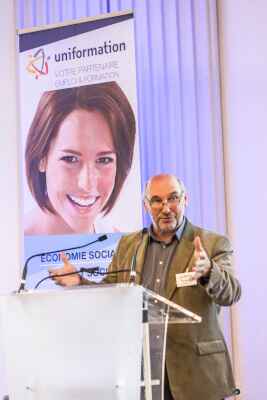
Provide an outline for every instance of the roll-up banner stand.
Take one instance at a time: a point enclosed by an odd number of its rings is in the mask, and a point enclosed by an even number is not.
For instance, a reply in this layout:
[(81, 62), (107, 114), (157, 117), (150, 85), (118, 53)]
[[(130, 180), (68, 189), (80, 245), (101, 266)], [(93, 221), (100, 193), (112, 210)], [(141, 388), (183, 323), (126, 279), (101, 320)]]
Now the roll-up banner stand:
[[(36, 253), (44, 253), (39, 257), (33, 258), (28, 266), (27, 288), (33, 288), (38, 281), (47, 275), (47, 268), (61, 266), (60, 253), (55, 250), (64, 248), (77, 247), (92, 241), (103, 234), (107, 234), (108, 239), (90, 246), (65, 252), (76, 267), (98, 267), (104, 272), (112, 258), (116, 245), (121, 235), (142, 228), (142, 203), (139, 150), (134, 29), (134, 17), (132, 12), (123, 12), (56, 25), (19, 31), (19, 98), (21, 145), (21, 195), (24, 223), (24, 260)], [(103, 278), (93, 273), (91, 278), (97, 281)], [(42, 287), (50, 287), (54, 284), (48, 281)]]

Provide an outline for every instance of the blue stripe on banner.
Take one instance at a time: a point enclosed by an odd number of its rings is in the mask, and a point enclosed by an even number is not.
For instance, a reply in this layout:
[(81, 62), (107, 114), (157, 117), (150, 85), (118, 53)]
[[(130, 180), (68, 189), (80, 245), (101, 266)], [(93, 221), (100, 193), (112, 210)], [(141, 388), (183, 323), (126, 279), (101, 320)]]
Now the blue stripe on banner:
[(111, 25), (133, 18), (133, 12), (125, 15), (120, 15), (108, 18), (101, 19), (77, 24), (73, 24), (65, 26), (60, 26), (55, 28), (47, 29), (44, 36), (44, 30), (32, 32), (24, 33), (20, 34), (19, 39), (19, 51), (21, 52), (38, 47), (84, 33), (102, 28), (103, 27)]

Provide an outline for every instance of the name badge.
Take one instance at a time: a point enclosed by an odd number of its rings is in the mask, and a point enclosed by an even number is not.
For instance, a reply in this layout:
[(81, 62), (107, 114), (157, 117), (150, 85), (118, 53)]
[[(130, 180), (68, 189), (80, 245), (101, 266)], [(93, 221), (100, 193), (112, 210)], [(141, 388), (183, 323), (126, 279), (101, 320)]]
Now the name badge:
[(193, 286), (197, 285), (197, 281), (194, 277), (195, 273), (193, 272), (185, 272), (187, 273), (182, 273), (176, 274), (176, 283), (177, 287), (180, 287)]

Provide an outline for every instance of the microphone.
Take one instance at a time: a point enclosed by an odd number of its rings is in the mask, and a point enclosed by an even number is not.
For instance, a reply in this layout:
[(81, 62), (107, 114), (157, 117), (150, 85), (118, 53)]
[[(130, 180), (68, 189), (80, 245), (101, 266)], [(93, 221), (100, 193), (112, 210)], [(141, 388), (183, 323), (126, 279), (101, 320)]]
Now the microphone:
[(38, 281), (34, 288), (35, 289), (36, 289), (45, 281), (49, 279), (53, 279), (56, 277), (62, 277), (74, 275), (86, 272), (87, 273), (92, 273), (97, 272), (99, 271), (99, 267), (85, 268), (84, 269), (83, 267), (78, 270), (71, 272), (62, 274), (50, 275), (47, 276)]
[(130, 269), (129, 282), (127, 283), (135, 283), (136, 275), (136, 260), (139, 249), (143, 241), (144, 234), (148, 232), (148, 230), (146, 227), (142, 229), (141, 234), (141, 238), (137, 246), (136, 245), (136, 249), (131, 261)]
[[(62, 277), (74, 275), (82, 273), (90, 273), (88, 274), (96, 273), (101, 276), (111, 275), (118, 274), (124, 272), (131, 272), (131, 269), (121, 269), (114, 271), (109, 271), (101, 272), (99, 271), (99, 267), (85, 268), (84, 269), (83, 267), (78, 270), (72, 272), (50, 276), (50, 275), (43, 278), (35, 285), (34, 289), (36, 289), (45, 281), (49, 279), (52, 279), (56, 277)], [(134, 273), (137, 274), (138, 272)]]
[(26, 259), (23, 269), (22, 274), (20, 285), (18, 292), (19, 293), (24, 290), (25, 290), (26, 279), (28, 270), (28, 265), (30, 261), (34, 258), (39, 257), (50, 254), (64, 252), (72, 250), (84, 248), (93, 244), (99, 242), (103, 241), (107, 239), (107, 235), (102, 235), (95, 240), (80, 246), (73, 247), (60, 249), (55, 250), (46, 252), (38, 253), (32, 255)]

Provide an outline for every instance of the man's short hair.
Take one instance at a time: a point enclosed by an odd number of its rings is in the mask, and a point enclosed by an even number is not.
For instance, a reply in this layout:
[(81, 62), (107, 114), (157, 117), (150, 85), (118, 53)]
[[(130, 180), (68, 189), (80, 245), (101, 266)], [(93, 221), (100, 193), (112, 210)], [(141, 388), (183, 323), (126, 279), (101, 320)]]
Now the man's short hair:
[(146, 183), (144, 190), (143, 199), (145, 200), (148, 196), (148, 189), (150, 184), (153, 179), (158, 178), (160, 179), (162, 177), (174, 177), (177, 181), (181, 190), (180, 196), (181, 195), (186, 193), (186, 188), (182, 180), (174, 175), (170, 174), (158, 174), (160, 175), (155, 175), (150, 178), (149, 179)]

